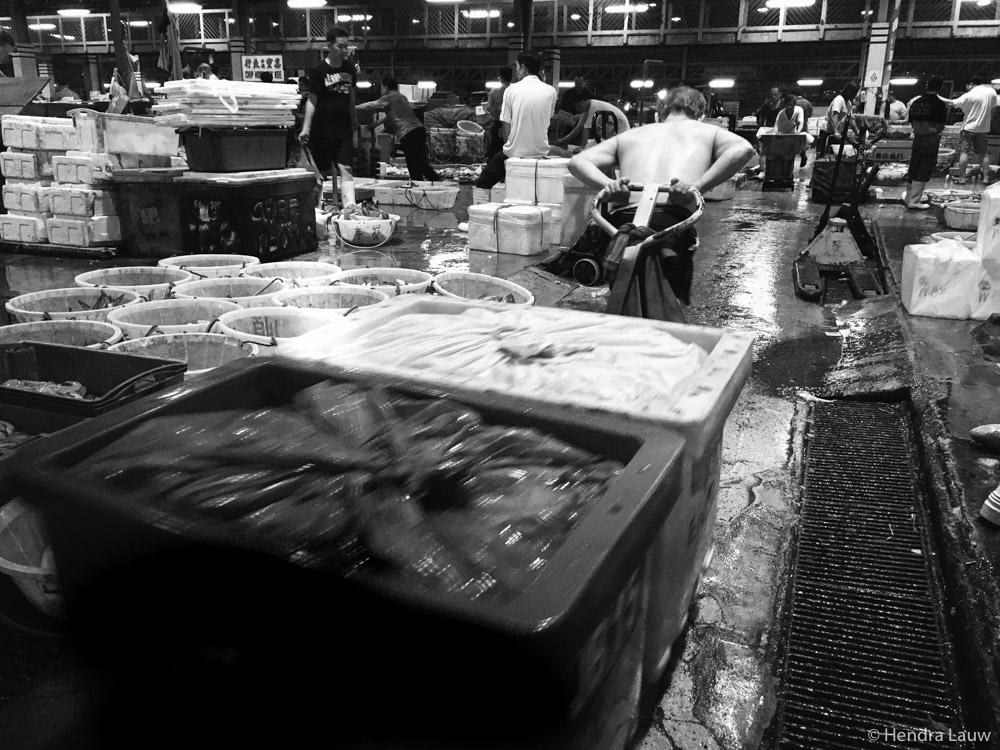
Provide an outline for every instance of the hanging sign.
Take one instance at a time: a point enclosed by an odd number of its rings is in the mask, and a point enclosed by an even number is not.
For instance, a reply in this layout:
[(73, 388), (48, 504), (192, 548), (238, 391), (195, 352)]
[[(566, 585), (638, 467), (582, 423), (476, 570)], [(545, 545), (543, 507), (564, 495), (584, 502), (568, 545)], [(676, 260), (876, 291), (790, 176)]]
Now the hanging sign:
[(284, 82), (285, 78), (283, 66), (283, 57), (279, 54), (274, 55), (244, 55), (242, 59), (243, 81), (259, 81), (261, 73), (266, 71), (272, 74), (274, 82)]

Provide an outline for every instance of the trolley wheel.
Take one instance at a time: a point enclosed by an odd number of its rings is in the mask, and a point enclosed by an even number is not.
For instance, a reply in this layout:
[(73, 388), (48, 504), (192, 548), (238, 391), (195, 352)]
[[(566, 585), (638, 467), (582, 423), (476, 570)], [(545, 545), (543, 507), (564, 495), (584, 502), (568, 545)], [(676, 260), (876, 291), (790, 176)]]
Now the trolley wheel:
[(585, 258), (577, 261), (573, 266), (573, 277), (579, 283), (585, 286), (593, 286), (599, 284), (602, 280), (604, 276), (604, 270), (600, 263), (593, 259), (589, 258)]

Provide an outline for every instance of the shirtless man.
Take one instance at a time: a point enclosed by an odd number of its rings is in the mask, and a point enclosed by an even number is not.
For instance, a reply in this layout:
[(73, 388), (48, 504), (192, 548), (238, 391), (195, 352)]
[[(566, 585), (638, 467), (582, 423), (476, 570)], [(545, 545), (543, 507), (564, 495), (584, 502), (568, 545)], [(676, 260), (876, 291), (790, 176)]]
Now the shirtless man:
[[(601, 191), (598, 197), (625, 200), (632, 204), (611, 212), (611, 221), (619, 226), (633, 219), (639, 194), (628, 191), (629, 182), (669, 184), (670, 190), (659, 195), (656, 201), (664, 207), (655, 212), (650, 227), (657, 230), (670, 226), (690, 214), (696, 202), (691, 190), (703, 193), (723, 183), (738, 172), (754, 156), (754, 149), (744, 138), (718, 127), (701, 122), (706, 104), (704, 97), (694, 89), (682, 86), (672, 89), (660, 104), (660, 122), (633, 129), (594, 146), (573, 157), (569, 166), (570, 173), (586, 184)], [(677, 256), (661, 264), (665, 276), (678, 299), (688, 303), (693, 266), (692, 257), (698, 239), (692, 228), (677, 236), (673, 248)], [(623, 176), (618, 180), (606, 175), (617, 166)]]

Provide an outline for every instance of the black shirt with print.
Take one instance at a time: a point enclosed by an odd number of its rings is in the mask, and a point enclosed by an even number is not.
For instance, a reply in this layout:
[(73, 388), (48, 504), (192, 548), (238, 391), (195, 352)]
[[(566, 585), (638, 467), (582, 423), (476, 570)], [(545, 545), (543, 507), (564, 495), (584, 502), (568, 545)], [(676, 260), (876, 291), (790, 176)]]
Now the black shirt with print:
[(309, 93), (317, 96), (316, 110), (313, 122), (314, 135), (339, 138), (350, 136), (352, 132), (352, 120), (350, 110), (351, 92), (357, 81), (357, 69), (354, 63), (345, 59), (338, 68), (331, 66), (325, 60), (308, 73)]

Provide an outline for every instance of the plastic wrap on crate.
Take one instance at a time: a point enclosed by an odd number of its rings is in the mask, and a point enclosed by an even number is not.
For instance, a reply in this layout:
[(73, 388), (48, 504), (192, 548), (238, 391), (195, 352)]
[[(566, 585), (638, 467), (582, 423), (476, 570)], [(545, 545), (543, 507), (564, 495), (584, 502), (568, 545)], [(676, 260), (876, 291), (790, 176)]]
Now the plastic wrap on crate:
[(375, 201), (380, 205), (407, 206), (429, 210), (436, 210), (449, 209), (453, 207), (460, 191), (460, 186), (437, 183), (418, 183), (401, 185), (397, 182), (376, 183), (373, 187)]
[(48, 195), (46, 186), (39, 182), (31, 183), (15, 181), (4, 183), (2, 194), (3, 198), (3, 205), (9, 212), (16, 213), (26, 212), (35, 213), (51, 213), (51, 202)]
[(978, 256), (959, 242), (944, 241), (929, 245), (907, 245), (904, 250), (900, 296), (902, 304), (910, 314), (929, 317), (964, 320), (970, 318), (973, 300), (977, 298), (979, 285), (982, 279), (982, 264)]
[(551, 211), (548, 207), (528, 205), (498, 204), (489, 203), (469, 206), (469, 249), (520, 255), (535, 255), (547, 250), (551, 235), (552, 220)]
[(569, 158), (530, 159), (526, 158), (508, 158), (505, 163), (506, 176), (505, 180), (506, 190), (505, 200), (511, 201), (515, 200), (550, 204), (563, 202), (565, 178), (568, 174)]
[(598, 191), (577, 179), (574, 175), (567, 173), (563, 182), (563, 195), (561, 219), (561, 231), (560, 246), (572, 248), (583, 234), (590, 222), (593, 203)]
[(48, 220), (49, 241), (56, 244), (84, 247), (122, 242), (123, 237), (119, 216), (98, 216), (86, 218), (74, 218), (59, 216)]
[(1000, 261), (988, 260), (981, 260), (981, 266), (971, 303), (970, 318), (976, 320), (987, 320), (991, 315), (1000, 313)]
[[(550, 210), (546, 222), (546, 229), (547, 241), (549, 245), (556, 246), (560, 245), (562, 234), (562, 220), (563, 204), (538, 203), (537, 207)], [(536, 205), (528, 202), (514, 201), (508, 201), (507, 203), (517, 206), (527, 206)]]
[(48, 197), (52, 213), (61, 217), (85, 217), (118, 215), (119, 211), (118, 191), (109, 189), (95, 189), (74, 185), (54, 184), (44, 190)]
[(8, 148), (23, 149), (36, 149), (67, 150), (75, 147), (77, 141), (75, 125), (72, 120), (64, 118), (42, 117), (19, 115), (3, 115), (0, 121), (3, 145)]
[(977, 230), (975, 251), (979, 257), (986, 261), (1000, 263), (1000, 184), (994, 184), (985, 189), (981, 195), (979, 220)]
[(9, 179), (36, 180), (51, 180), (53, 176), (53, 159), (59, 152), (35, 150), (31, 151), (8, 151), (0, 154), (0, 174)]
[(153, 118), (128, 115), (116, 115), (81, 109), (73, 111), (73, 117), (78, 133), (80, 150), (116, 154), (138, 154), (162, 156), (168, 158), (177, 155), (179, 143), (178, 135), (173, 128), (157, 124)]
[(6, 242), (43, 243), (48, 241), (47, 221), (51, 215), (43, 213), (35, 214), (8, 214), (0, 216), (0, 235)]

